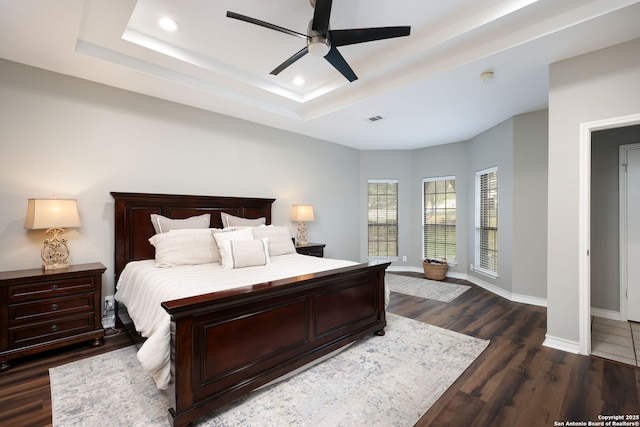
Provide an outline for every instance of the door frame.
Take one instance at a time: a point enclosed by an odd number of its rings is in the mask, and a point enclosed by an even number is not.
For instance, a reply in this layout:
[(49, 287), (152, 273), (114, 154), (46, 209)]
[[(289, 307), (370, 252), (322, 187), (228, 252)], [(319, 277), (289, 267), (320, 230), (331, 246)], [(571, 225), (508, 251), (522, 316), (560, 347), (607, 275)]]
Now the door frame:
[(579, 233), (578, 240), (578, 247), (579, 251), (578, 262), (579, 337), (580, 354), (587, 355), (591, 354), (591, 319), (590, 240), (591, 172), (591, 133), (595, 131), (629, 126), (640, 124), (640, 113), (631, 115), (616, 117), (581, 123), (580, 128), (579, 155), (579, 201), (578, 224)]
[(620, 282), (620, 320), (624, 321), (628, 321), (628, 299), (627, 295), (628, 283), (628, 239), (628, 228), (627, 206), (628, 182), (626, 172), (626, 160), (628, 151), (640, 149), (640, 143), (631, 143), (619, 145), (619, 162), (620, 166), (619, 175), (619, 237), (620, 270), (619, 272)]

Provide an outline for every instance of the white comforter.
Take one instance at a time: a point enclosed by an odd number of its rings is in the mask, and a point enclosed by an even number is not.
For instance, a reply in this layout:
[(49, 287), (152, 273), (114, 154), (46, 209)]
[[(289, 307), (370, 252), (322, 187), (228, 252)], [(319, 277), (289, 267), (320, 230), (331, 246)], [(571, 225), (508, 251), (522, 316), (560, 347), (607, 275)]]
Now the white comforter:
[(116, 300), (125, 304), (138, 332), (147, 339), (138, 352), (137, 356), (145, 371), (153, 377), (159, 389), (166, 389), (170, 381), (170, 315), (160, 306), (161, 302), (207, 293), (305, 274), (349, 266), (357, 264), (350, 261), (314, 257), (296, 254), (290, 254), (271, 257), (271, 262), (265, 266), (250, 267), (238, 269), (223, 269), (219, 263), (165, 268), (156, 268), (154, 260), (135, 261), (128, 263), (121, 275), (117, 285)]

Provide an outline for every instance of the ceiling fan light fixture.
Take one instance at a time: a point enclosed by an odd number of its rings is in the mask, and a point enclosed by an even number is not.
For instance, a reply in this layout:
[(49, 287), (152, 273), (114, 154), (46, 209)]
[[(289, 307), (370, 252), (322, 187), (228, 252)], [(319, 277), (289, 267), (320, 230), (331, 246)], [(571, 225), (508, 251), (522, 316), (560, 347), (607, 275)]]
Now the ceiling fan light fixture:
[(311, 39), (308, 44), (308, 49), (310, 54), (317, 57), (323, 57), (328, 54), (330, 50), (330, 46), (328, 40), (324, 39), (315, 39), (317, 40)]
[(227, 11), (226, 17), (239, 20), (290, 35), (306, 39), (306, 46), (287, 59), (270, 72), (271, 75), (277, 75), (303, 57), (308, 54), (318, 57), (323, 57), (341, 74), (350, 82), (357, 80), (358, 78), (345, 59), (338, 50), (337, 47), (373, 41), (406, 36), (410, 35), (411, 26), (378, 27), (340, 30), (330, 30), (330, 24), (332, 0), (309, 0), (314, 10), (313, 18), (309, 22), (306, 35), (271, 23), (230, 11)]

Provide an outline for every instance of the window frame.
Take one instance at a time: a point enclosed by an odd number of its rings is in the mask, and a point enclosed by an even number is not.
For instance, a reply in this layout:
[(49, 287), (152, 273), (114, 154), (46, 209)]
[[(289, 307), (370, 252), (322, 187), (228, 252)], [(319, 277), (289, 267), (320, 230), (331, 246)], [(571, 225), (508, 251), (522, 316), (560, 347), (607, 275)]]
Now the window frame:
[[(400, 260), (399, 251), (399, 179), (368, 179), (367, 182), (367, 259), (378, 260)], [(371, 224), (369, 220), (371, 210), (369, 206), (369, 193), (371, 184), (396, 184), (395, 217), (395, 224), (385, 224), (389, 226), (395, 225), (395, 229), (396, 239), (395, 244), (396, 254), (394, 255), (384, 254), (386, 255), (380, 255), (379, 249), (376, 254), (371, 255), (370, 242), (371, 242), (370, 231)], [(387, 207), (387, 212), (389, 211)]]
[(426, 183), (430, 182), (447, 181), (452, 181), (456, 182), (456, 176), (441, 176), (439, 177), (430, 177), (422, 179), (422, 248), (422, 255), (423, 259), (428, 258), (445, 259), (450, 264), (455, 264), (457, 257), (457, 185), (454, 192), (455, 198), (455, 205), (453, 209), (456, 210), (456, 218), (452, 224), (449, 223), (445, 224), (438, 224), (434, 223), (435, 226), (441, 225), (454, 226), (454, 239), (453, 243), (445, 242), (444, 245), (452, 245), (454, 249), (454, 253), (453, 257), (446, 256), (448, 251), (445, 250), (444, 256), (428, 256), (427, 251), (427, 245), (425, 233), (428, 224), (426, 222), (426, 211), (427, 207), (425, 198), (426, 194)]
[[(473, 270), (480, 273), (493, 278), (497, 278), (499, 266), (498, 262), (499, 250), (498, 246), (499, 240), (499, 190), (498, 167), (495, 166), (475, 172), (475, 216), (474, 220), (475, 234), (474, 244), (475, 248), (475, 257)], [(495, 201), (495, 215), (491, 216), (495, 218), (495, 227), (483, 227), (481, 223), (482, 221), (481, 215), (482, 201), (482, 177), (494, 173), (496, 174)], [(483, 246), (481, 242), (483, 229), (494, 231), (495, 237), (493, 238), (495, 245), (495, 249), (490, 249), (494, 253), (492, 258), (495, 264), (495, 271), (490, 268), (490, 266), (482, 265), (483, 253)], [(491, 258), (486, 252), (484, 255), (485, 259)]]

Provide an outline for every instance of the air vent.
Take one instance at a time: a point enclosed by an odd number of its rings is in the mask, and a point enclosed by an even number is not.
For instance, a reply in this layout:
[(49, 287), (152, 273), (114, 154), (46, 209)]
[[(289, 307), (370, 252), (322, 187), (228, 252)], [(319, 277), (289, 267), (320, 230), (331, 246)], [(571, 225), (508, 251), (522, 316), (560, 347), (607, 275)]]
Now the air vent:
[(371, 122), (375, 122), (383, 119), (384, 118), (378, 115), (377, 115), (375, 116), (369, 117), (367, 120)]

